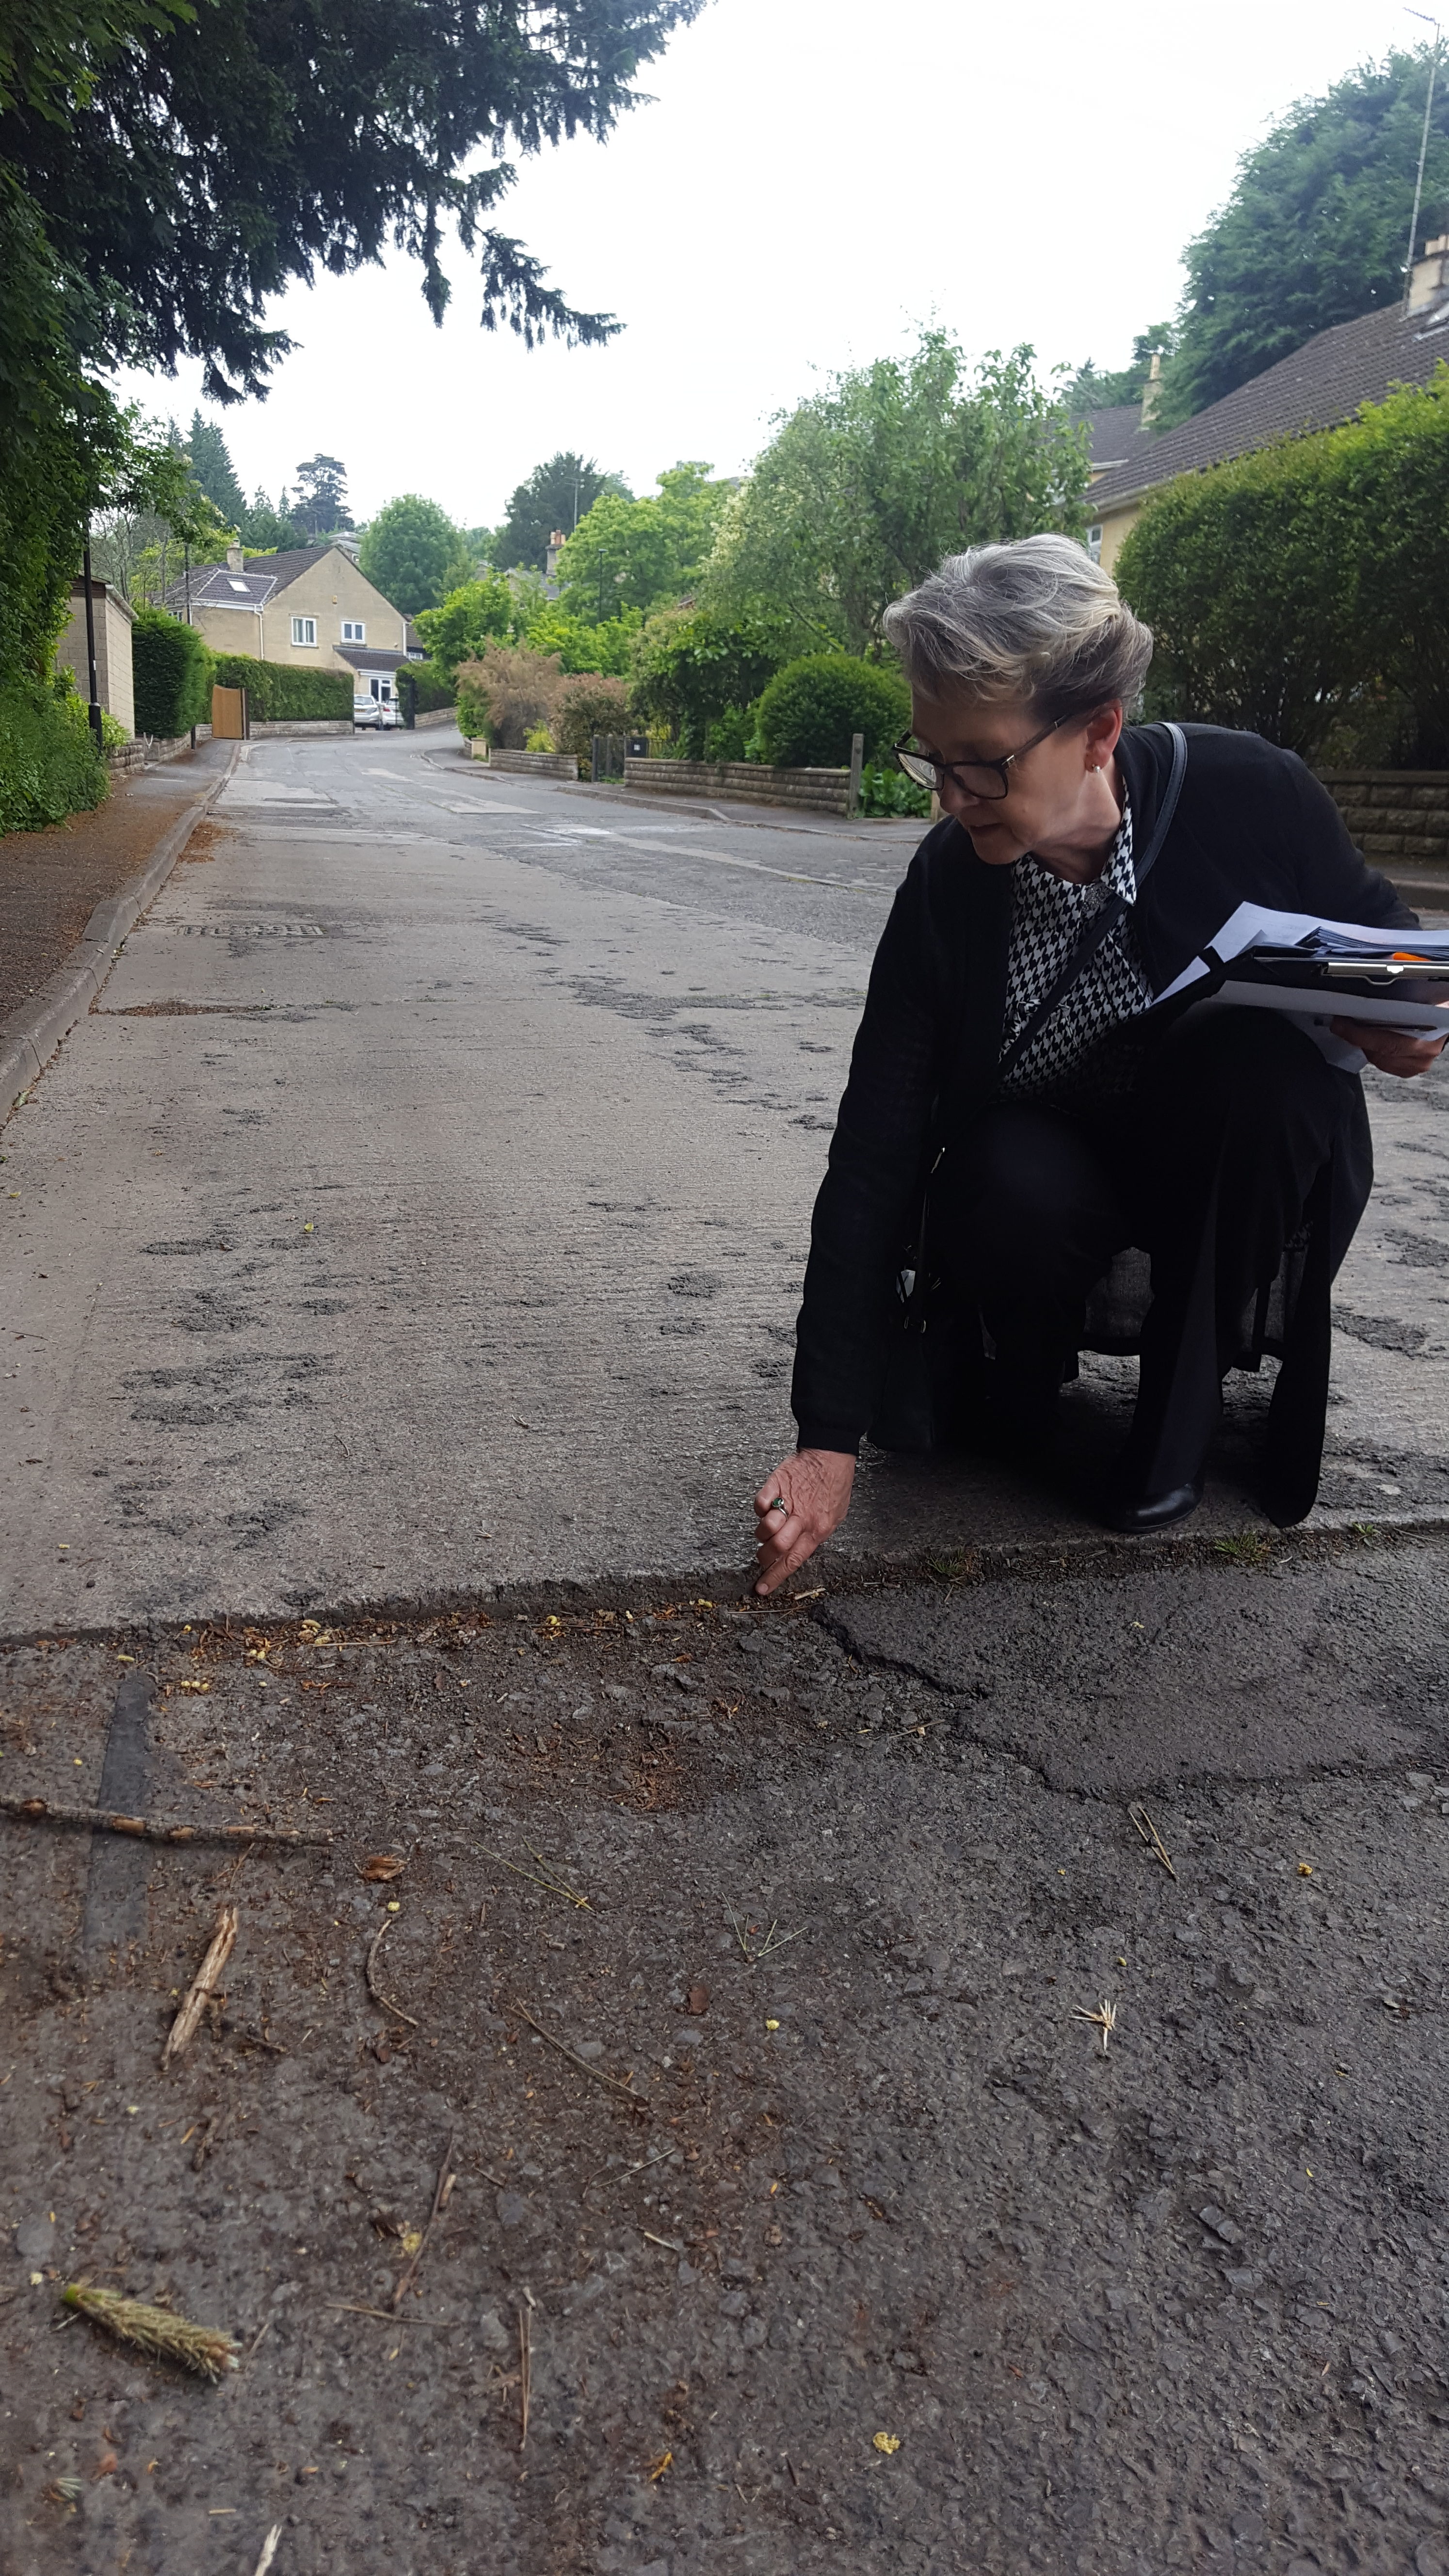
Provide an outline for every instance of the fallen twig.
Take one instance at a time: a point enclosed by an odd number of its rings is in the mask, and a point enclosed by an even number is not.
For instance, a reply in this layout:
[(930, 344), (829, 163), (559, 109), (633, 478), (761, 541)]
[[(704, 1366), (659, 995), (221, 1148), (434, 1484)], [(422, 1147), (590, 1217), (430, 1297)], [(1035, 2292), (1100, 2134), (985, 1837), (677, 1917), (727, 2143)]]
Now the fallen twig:
[(385, 1916), (371, 1944), (365, 1959), (365, 1979), (369, 1996), (383, 2008), (414, 2028), (421, 2027), (419, 2022), (379, 1988), (374, 1979), (374, 1965), (378, 1951), (393, 1919)]
[(666, 2239), (647, 2229), (641, 2228), (639, 2233), (650, 2243), (683, 2257), (688, 2249), (678, 2240)]
[(395, 2314), (407, 2291), (413, 2284), (426, 2249), (433, 2226), (451, 2192), (453, 2181), (451, 2161), (454, 2133), (450, 2131), (437, 2173), (431, 2209), (416, 2250), (398, 2280), (393, 2293), (392, 2307)]
[(210, 1946), (182, 2002), (167, 2038), (161, 2060), (163, 2070), (188, 2045), (198, 2026), (207, 2003), (213, 1999), (217, 1982), (232, 1952), (239, 1926), (239, 1913), (237, 1907), (228, 1905), (219, 1909)]
[(520, 2358), (520, 2413), (521, 2419), (520, 2452), (526, 2447), (531, 2395), (531, 2338), (528, 2308), (520, 2301), (517, 2312), (518, 2319)]
[(266, 2538), (253, 2576), (267, 2576), (275, 2557), (284, 2526), (278, 2523), (271, 2527)]
[(445, 2328), (455, 2321), (414, 2314), (401, 2319), (395, 2312), (360, 2303), (334, 2301), (330, 2303), (336, 2312), (357, 2314), (385, 2322), (392, 2326), (402, 2325), (406, 2326), (419, 2325)]
[(155, 2358), (173, 2360), (213, 2382), (239, 2367), (237, 2342), (229, 2332), (198, 2326), (166, 2309), (142, 2303), (113, 2291), (84, 2283), (72, 2283), (61, 2290), (62, 2304), (105, 2326), (113, 2334)]
[(217, 1825), (162, 1820), (0, 1793), (0, 1812), (18, 1820), (39, 1821), (177, 1844), (195, 1841), (251, 1842), (300, 1847), (328, 1847), (334, 1838), (328, 1833), (312, 1834), (289, 1828), (271, 1828), (258, 1825)]
[[(668, 2146), (618, 2170), (616, 2178), (623, 2181), (657, 2164), (667, 2162), (682, 2152), (676, 2142), (671, 2142)], [(594, 2181), (612, 2169), (607, 2163), (592, 2171), (580, 2188), (580, 2201), (587, 2206), (587, 2193)]]
[(1149, 1814), (1141, 1804), (1134, 1802), (1127, 1807), (1128, 1815), (1140, 1837), (1171, 1875), (1176, 1878), (1174, 1865)]
[[(482, 1856), (546, 1891), (559, 1896), (578, 1909), (589, 1910), (589, 1900), (563, 1882), (550, 1878), (542, 1878), (499, 1854), (483, 1850)], [(531, 1856), (540, 1862), (540, 1866), (545, 1869), (551, 1866), (537, 1852), (531, 1852)]]
[(737, 1940), (747, 1963), (753, 1966), (801, 1935), (795, 1932), (779, 1934), (777, 1919), (772, 1919), (764, 1939), (757, 1949), (751, 1950), (746, 1932), (733, 1908), (727, 1905), (726, 1910)]
[(1109, 1999), (1103, 1999), (1100, 2008), (1094, 2012), (1081, 2007), (1075, 2009), (1074, 2017), (1082, 2018), (1102, 2029), (1102, 2054), (1107, 2055), (1109, 2038), (1116, 2028), (1118, 2006)]
[(546, 2043), (558, 2051), (580, 2070), (608, 2089), (643, 2107), (648, 2107), (628, 2082), (614, 2077), (589, 2063), (543, 2027), (521, 2003), (515, 2001), (513, 2008)]

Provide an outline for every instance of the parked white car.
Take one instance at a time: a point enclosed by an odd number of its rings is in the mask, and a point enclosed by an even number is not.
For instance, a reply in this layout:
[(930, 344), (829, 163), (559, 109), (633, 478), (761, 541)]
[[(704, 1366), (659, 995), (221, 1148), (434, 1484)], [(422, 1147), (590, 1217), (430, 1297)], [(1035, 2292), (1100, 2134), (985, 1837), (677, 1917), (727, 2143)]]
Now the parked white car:
[(397, 705), (394, 701), (375, 698), (368, 692), (359, 692), (354, 695), (352, 715), (354, 729), (369, 729), (380, 730), (396, 728), (399, 718)]

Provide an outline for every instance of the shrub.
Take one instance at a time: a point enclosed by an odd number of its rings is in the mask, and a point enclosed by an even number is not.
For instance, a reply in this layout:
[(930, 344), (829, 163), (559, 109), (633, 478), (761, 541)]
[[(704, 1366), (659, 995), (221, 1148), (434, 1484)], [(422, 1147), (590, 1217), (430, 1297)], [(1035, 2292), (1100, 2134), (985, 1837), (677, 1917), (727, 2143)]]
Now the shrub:
[(68, 689), (51, 688), (41, 681), (21, 679), (0, 690), (0, 833), (39, 830), (62, 820), (69, 812), (94, 808), (103, 802), (109, 789), (106, 768), (95, 747), (85, 704)]
[(178, 737), (192, 726), (209, 721), (214, 662), (199, 630), (157, 608), (138, 610), (131, 628), (136, 732), (165, 740)]
[(773, 612), (745, 611), (733, 616), (714, 610), (671, 610), (659, 611), (644, 628), (635, 647), (632, 703), (636, 712), (678, 733), (681, 756), (688, 758), (735, 756), (711, 753), (708, 748), (709, 729), (748, 708), (789, 656), (783, 620)]
[(215, 682), (226, 687), (247, 689), (252, 721), (320, 721), (350, 718), (356, 681), (351, 673), (276, 664), (238, 653), (216, 657)]
[(489, 574), (458, 586), (437, 608), (422, 610), (415, 622), (433, 663), (451, 679), (460, 662), (476, 657), (490, 639), (505, 639), (511, 632), (515, 604), (508, 584), (499, 575)]
[(899, 672), (838, 653), (804, 657), (785, 666), (765, 687), (758, 704), (758, 730), (763, 755), (768, 764), (788, 767), (849, 765), (853, 734), (863, 734), (865, 760), (876, 764), (910, 722), (910, 693)]
[(553, 734), (547, 725), (540, 724), (530, 729), (526, 737), (524, 748), (528, 753), (553, 754), (557, 748)]
[(559, 693), (557, 714), (553, 728), (559, 750), (584, 759), (590, 758), (593, 735), (624, 734), (629, 730), (628, 692), (622, 678), (585, 674), (567, 679)]
[(862, 770), (860, 813), (867, 817), (928, 817), (931, 801), (929, 792), (910, 779), (894, 764), (883, 766), (868, 766)]
[(760, 758), (757, 739), (757, 710), (729, 706), (721, 716), (706, 727), (704, 739), (704, 758), (711, 763), (746, 762)]
[(561, 692), (562, 674), (558, 657), (538, 655), (522, 646), (489, 645), (478, 658), (459, 664), (457, 682), (460, 729), (470, 738), (486, 738), (500, 748), (524, 749), (529, 732), (540, 725), (552, 725)]

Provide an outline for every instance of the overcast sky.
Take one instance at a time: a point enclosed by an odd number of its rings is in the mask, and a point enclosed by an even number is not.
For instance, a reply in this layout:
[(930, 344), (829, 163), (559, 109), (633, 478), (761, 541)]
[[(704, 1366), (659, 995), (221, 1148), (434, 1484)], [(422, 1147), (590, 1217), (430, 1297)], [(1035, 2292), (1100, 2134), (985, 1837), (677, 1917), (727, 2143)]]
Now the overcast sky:
[[(978, 7), (969, 0), (904, 0), (892, 9), (850, 0), (714, 0), (643, 77), (653, 100), (626, 117), (606, 146), (577, 141), (530, 162), (500, 213), (577, 307), (611, 310), (626, 327), (606, 350), (526, 352), (509, 334), (480, 332), (467, 260), (453, 256), (454, 306), (441, 332), (429, 321), (416, 272), (403, 259), (287, 295), (268, 316), (298, 342), (265, 401), (232, 408), (223, 424), (243, 485), (274, 490), (319, 448), (345, 461), (359, 519), (403, 489), (428, 493), (464, 525), (495, 524), (513, 487), (542, 457), (571, 446), (622, 472), (638, 492), (681, 456), (740, 472), (768, 436), (770, 418), (835, 369), (905, 348), (918, 321), (935, 316), (973, 353), (1026, 339), (1044, 362), (1123, 364), (1134, 332), (1171, 313), (1181, 288), (1180, 249), (1229, 193), (1237, 157), (1291, 101), (1428, 30), (1392, 0), (1168, 0), (1103, 14), (1064, 0)], [(201, 371), (187, 366), (175, 379), (124, 377), (125, 394), (188, 424)]]

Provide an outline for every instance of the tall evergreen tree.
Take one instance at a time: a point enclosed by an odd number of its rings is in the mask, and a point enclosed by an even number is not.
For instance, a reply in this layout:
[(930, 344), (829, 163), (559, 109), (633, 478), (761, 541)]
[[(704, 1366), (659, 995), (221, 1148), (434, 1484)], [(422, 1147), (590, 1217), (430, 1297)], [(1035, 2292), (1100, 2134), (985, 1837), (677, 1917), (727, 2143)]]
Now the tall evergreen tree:
[(297, 467), (297, 491), (291, 507), (294, 515), (314, 543), (322, 536), (352, 527), (346, 487), (346, 467), (340, 460), (320, 453)]
[(205, 418), (198, 408), (193, 415), (188, 445), (192, 475), (199, 489), (212, 503), (229, 526), (239, 530), (248, 507), (222, 431), (216, 423)]
[(502, 569), (525, 565), (543, 571), (549, 538), (558, 530), (568, 536), (601, 496), (609, 493), (628, 501), (633, 497), (622, 478), (571, 451), (561, 451), (537, 467), (512, 493), (504, 521), (497, 533), (495, 561)]

